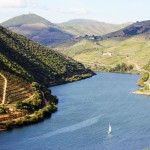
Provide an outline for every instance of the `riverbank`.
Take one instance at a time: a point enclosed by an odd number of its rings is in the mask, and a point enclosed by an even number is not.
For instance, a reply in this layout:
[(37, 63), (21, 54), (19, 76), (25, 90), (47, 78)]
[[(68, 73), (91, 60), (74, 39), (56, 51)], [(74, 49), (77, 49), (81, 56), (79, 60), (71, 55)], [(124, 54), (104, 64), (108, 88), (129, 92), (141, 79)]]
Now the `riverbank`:
[(0, 131), (10, 130), (11, 129), (20, 127), (29, 125), (37, 123), (42, 121), (47, 118), (51, 116), (52, 113), (57, 111), (57, 107), (55, 105), (51, 106), (53, 105), (50, 105), (46, 106), (44, 108), (40, 109), (39, 110), (34, 112), (33, 114), (28, 114), (23, 117), (22, 117), (15, 119), (10, 120), (1, 122), (0, 125), (1, 128)]
[[(23, 116), (9, 120), (9, 119), (6, 121), (2, 121), (0, 124), (0, 131), (2, 131), (15, 128), (24, 126), (40, 122), (47, 118), (51, 116), (51, 114), (57, 111), (57, 107), (56, 104), (58, 103), (58, 99), (56, 100), (52, 94), (52, 97), (48, 99), (50, 99), (50, 101), (48, 100), (46, 95), (43, 93), (47, 92), (46, 91), (42, 89), (41, 92), (42, 100), (45, 103), (43, 107), (35, 111), (32, 112), (34, 113), (24, 113)], [(93, 75), (97, 75), (94, 73), (92, 74), (85, 74), (82, 76), (75, 76), (71, 78), (68, 78), (66, 81), (57, 83), (58, 84), (51, 84), (50, 88), (51, 87), (57, 85), (61, 85), (67, 83), (69, 83), (77, 81), (88, 78), (92, 77)], [(150, 95), (150, 91), (142, 91), (142, 89), (134, 92), (133, 92), (134, 94), (145, 95)], [(127, 72), (121, 73), (123, 72), (113, 72), (115, 73), (130, 74), (132, 73)], [(51, 104), (51, 100), (53, 99), (53, 101)], [(45, 92), (43, 92), (42, 91), (42, 90), (45, 91)], [(51, 92), (50, 93), (51, 95)]]
[[(48, 89), (49, 87), (48, 85), (47, 88), (42, 86), (37, 83), (32, 83), (32, 88), (34, 89), (34, 93), (27, 99), (23, 101), (19, 102), (15, 104), (6, 104), (2, 106), (1, 106), (5, 111), (6, 113), (0, 115), (0, 131), (10, 130), (11, 129), (29, 125), (32, 124), (34, 124), (42, 121), (47, 118), (51, 117), (51, 114), (57, 111), (57, 107), (58, 99), (57, 97), (52, 95), (50, 90)], [(66, 78), (66, 80), (64, 81), (53, 83), (49, 83), (50, 87), (58, 85), (63, 85), (61, 84), (69, 83), (89, 78), (96, 74), (93, 72), (94, 73), (90, 73), (79, 75), (74, 75), (74, 76), (70, 78)], [(37, 97), (34, 96), (36, 95)]]
[(144, 72), (142, 75), (142, 76), (138, 82), (138, 86), (142, 87), (138, 90), (132, 93), (135, 93), (133, 94), (145, 95), (150, 96), (150, 84), (149, 79), (150, 81), (150, 76), (149, 72)]
[(57, 97), (52, 95), (50, 91), (45, 87), (40, 85), (36, 82), (32, 82), (31, 86), (30, 84), (32, 91), (32, 95), (28, 98), (22, 101), (17, 101), (16, 103), (12, 104), (5, 104), (0, 106), (0, 131), (2, 131), (15, 128), (24, 126), (39, 122), (44, 120), (45, 118), (50, 117), (53, 112), (57, 111), (57, 106), (55, 105), (59, 102), (58, 101)]
[(59, 80), (55, 82), (50, 82), (47, 87), (48, 88), (52, 87), (53, 86), (62, 85), (63, 84), (70, 83), (78, 81), (89, 78), (97, 74), (94, 72), (92, 72), (90, 73), (78, 75), (75, 75), (69, 78), (67, 78), (64, 80)]
[[(142, 80), (143, 76), (140, 78), (140, 79), (137, 84), (138, 84), (138, 86), (142, 87), (138, 90), (131, 93), (135, 94), (144, 95), (150, 96), (150, 82), (147, 81), (150, 80), (150, 78), (149, 76), (146, 80)], [(115, 72), (117, 71), (111, 73), (127, 74), (143, 74), (140, 72), (135, 70), (131, 72)], [(143, 82), (141, 83), (139, 83), (139, 82)]]
[(136, 91), (131, 93), (135, 94), (144, 95), (150, 96), (150, 91), (145, 91), (143, 92), (139, 90)]
[(145, 87), (143, 87), (136, 91), (132, 92), (134, 94), (145, 95), (150, 96), (150, 86), (148, 84), (146, 90)]

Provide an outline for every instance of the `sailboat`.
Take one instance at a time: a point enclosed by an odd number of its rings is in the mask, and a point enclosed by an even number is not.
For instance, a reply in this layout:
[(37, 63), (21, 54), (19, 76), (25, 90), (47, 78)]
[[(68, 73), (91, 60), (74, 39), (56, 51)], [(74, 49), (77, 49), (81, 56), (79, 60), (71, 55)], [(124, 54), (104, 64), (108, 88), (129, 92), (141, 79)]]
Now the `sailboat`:
[(111, 134), (112, 133), (112, 129), (110, 123), (109, 125), (108, 134)]

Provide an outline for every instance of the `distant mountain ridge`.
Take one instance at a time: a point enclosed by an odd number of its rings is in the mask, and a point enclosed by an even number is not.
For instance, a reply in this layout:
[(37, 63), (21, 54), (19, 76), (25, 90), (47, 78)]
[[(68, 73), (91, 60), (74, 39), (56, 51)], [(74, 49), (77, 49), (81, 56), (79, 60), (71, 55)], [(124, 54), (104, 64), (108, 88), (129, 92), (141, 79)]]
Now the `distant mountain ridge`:
[(60, 28), (69, 33), (79, 36), (83, 36), (87, 34), (88, 35), (96, 35), (98, 36), (108, 34), (108, 33), (116, 31), (121, 29), (131, 24), (132, 23), (120, 24), (111, 24), (97, 21), (88, 19), (75, 19), (59, 24)]
[(82, 24), (97, 24), (102, 23), (106, 24), (104, 22), (100, 22), (95, 20), (85, 19), (73, 19), (71, 20), (70, 20), (66, 22), (62, 23), (65, 24), (79, 24), (77, 25)]
[(1, 23), (1, 25), (11, 30), (12, 31), (25, 36), (30, 39), (35, 41), (46, 46), (50, 46), (51, 47), (54, 45), (58, 44), (63, 43), (70, 40), (70, 39), (74, 39), (75, 36), (83, 36), (87, 35), (91, 36), (93, 35), (97, 36), (101, 36), (121, 29), (125, 27), (131, 23), (117, 25), (115, 24), (110, 24), (93, 20), (87, 19), (74, 19), (67, 22), (65, 22), (61, 24), (55, 24), (35, 14), (24, 14), (19, 16), (18, 16)]
[(106, 38), (121, 37), (129, 37), (141, 34), (148, 33), (149, 35), (150, 31), (150, 20), (145, 21), (139, 22), (137, 20), (137, 22), (126, 27), (118, 31), (107, 34), (102, 37)]
[(9, 29), (14, 32), (21, 34), (37, 42), (46, 46), (48, 46), (52, 44), (59, 43), (67, 40), (74, 37), (70, 34), (62, 30), (56, 25), (41, 17), (35, 14), (23, 14), (25, 15), (18, 16), (8, 20), (0, 24), (3, 26)]

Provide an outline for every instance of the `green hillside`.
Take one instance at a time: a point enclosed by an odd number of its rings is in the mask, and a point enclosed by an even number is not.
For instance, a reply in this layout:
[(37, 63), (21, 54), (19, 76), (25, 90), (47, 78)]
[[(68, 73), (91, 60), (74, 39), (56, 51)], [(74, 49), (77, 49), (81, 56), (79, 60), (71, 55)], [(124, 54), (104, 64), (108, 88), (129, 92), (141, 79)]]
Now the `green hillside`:
[[(52, 95), (50, 91), (48, 91), (46, 87), (50, 86), (78, 80), (85, 78), (90, 77), (95, 74), (91, 70), (87, 69), (80, 63), (70, 58), (43, 46), (28, 39), (23, 36), (19, 35), (8, 30), (0, 26), (0, 79), (1, 83), (0, 88), (0, 100), (3, 105), (0, 106), (0, 118), (1, 122), (0, 125), (0, 129), (4, 129), (9, 128), (25, 125), (43, 120), (44, 117), (48, 116), (58, 108), (54, 105), (58, 102), (57, 98)], [(4, 100), (3, 96), (6, 95)]]
[[(116, 65), (124, 63), (133, 65), (138, 64), (141, 68), (148, 63), (150, 56), (150, 44), (149, 35), (145, 34), (137, 36), (135, 36), (124, 39), (118, 39), (116, 38), (112, 39), (108, 39), (100, 41), (82, 41), (73, 45), (67, 48), (63, 51), (63, 53), (86, 65), (87, 66), (96, 70), (101, 70), (106, 69), (107, 72), (110, 68), (117, 66)], [(57, 50), (59, 50), (59, 47), (57, 47)]]
[(112, 32), (119, 30), (129, 25), (131, 23), (123, 24), (118, 24), (120, 25), (114, 24), (110, 24), (102, 22), (94, 21), (96, 20), (80, 19), (73, 19), (75, 20), (71, 20), (67, 22), (65, 22), (61, 24), (59, 24), (60, 28), (65, 31), (71, 34), (79, 36), (83, 36), (87, 34), (88, 35), (104, 35), (109, 33)]

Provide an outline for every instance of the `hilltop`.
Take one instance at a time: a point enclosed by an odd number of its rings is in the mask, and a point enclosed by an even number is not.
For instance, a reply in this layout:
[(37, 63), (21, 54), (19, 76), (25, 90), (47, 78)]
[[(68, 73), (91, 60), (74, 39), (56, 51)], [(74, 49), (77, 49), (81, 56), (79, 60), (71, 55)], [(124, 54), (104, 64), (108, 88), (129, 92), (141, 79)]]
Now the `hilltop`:
[(116, 31), (123, 28), (127, 26), (132, 23), (120, 24), (121, 25), (114, 24), (110, 24), (93, 20), (83, 19), (78, 19), (70, 20), (70, 21), (58, 24), (55, 24), (47, 20), (42, 17), (35, 14), (24, 14), (10, 19), (2, 23), (1, 24), (1, 25), (14, 32), (25, 36), (30, 39), (35, 41), (46, 46), (52, 47), (58, 44), (66, 42), (69, 42), (75, 39), (76, 36), (83, 36), (87, 35), (92, 36), (92, 35), (97, 36), (105, 35), (105, 34)]
[(35, 14), (22, 14), (24, 15), (17, 16), (6, 21), (1, 24), (2, 26), (9, 27), (13, 27), (20, 26), (24, 24), (30, 24), (41, 23), (47, 26), (51, 27), (55, 27), (55, 25), (47, 20)]
[(97, 21), (93, 20), (85, 19), (74, 19), (60, 24), (58, 24), (62, 30), (63, 30), (69, 33), (77, 36), (92, 35), (98, 35), (96, 36), (104, 35), (108, 33), (116, 31), (121, 29), (129, 25), (131, 23), (121, 24), (111, 24)]
[(4, 100), (2, 105), (0, 107), (0, 118), (1, 122), (0, 125), (0, 129), (4, 129), (9, 128), (25, 125), (32, 123), (37, 122), (44, 119), (44, 117), (49, 116), (52, 112), (57, 110), (56, 104), (58, 101), (57, 97), (53, 96), (49, 90), (47, 90), (47, 87), (64, 83), (71, 82), (89, 77), (95, 74), (91, 70), (87, 69), (80, 63), (72, 59), (50, 49), (30, 40), (23, 36), (12, 32), (0, 26), (0, 80), (2, 84), (0, 86), (0, 101)]
[(122, 37), (127, 37), (125, 38), (129, 37), (142, 34), (144, 33), (147, 34), (145, 33), (149, 34), (150, 32), (150, 20), (145, 21), (139, 22), (137, 20), (137, 22), (126, 27), (118, 31), (104, 35), (103, 38), (114, 38), (119, 37), (117, 38)]
[(3, 26), (7, 28), (16, 33), (21, 34), (29, 38), (30, 39), (35, 41), (46, 46), (48, 46), (52, 44), (59, 43), (67, 40), (74, 37), (70, 34), (62, 30), (56, 25), (41, 17), (35, 14), (24, 14), (10, 19), (0, 24)]

